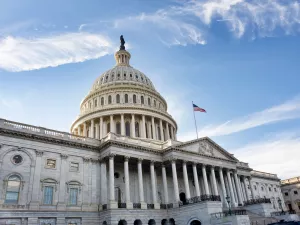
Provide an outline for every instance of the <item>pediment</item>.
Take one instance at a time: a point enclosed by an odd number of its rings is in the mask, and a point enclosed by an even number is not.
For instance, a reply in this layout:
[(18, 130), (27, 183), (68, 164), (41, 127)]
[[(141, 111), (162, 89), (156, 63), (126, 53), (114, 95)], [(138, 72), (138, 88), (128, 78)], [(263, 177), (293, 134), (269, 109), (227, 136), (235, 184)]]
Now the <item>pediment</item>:
[(180, 144), (173, 147), (175, 147), (184, 150), (201, 154), (202, 155), (212, 156), (215, 157), (230, 160), (238, 161), (234, 156), (225, 150), (224, 149), (209, 138), (205, 137), (206, 138), (202, 138), (183, 143)]

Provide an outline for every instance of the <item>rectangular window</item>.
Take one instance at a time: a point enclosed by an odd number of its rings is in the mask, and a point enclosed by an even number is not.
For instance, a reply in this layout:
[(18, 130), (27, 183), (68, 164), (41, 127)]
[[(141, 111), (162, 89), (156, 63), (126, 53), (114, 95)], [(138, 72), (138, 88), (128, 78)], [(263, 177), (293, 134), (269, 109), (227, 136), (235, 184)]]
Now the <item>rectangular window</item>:
[(17, 192), (7, 191), (6, 194), (5, 203), (15, 204), (19, 203), (18, 202), (19, 193)]
[(294, 193), (296, 195), (299, 193), (295, 190)]
[(277, 192), (276, 188), (274, 188), (274, 191)]
[(73, 162), (71, 162), (70, 165), (70, 171), (74, 172), (78, 172), (79, 170), (79, 163)]
[(54, 159), (47, 159), (46, 163), (46, 167), (49, 168), (56, 168), (56, 160)]
[(69, 205), (77, 205), (78, 189), (76, 188), (70, 188), (69, 193)]
[(44, 186), (44, 204), (47, 205), (52, 205), (53, 197), (53, 187), (46, 186), (45, 188)]
[(285, 192), (285, 196), (288, 196), (288, 192)]

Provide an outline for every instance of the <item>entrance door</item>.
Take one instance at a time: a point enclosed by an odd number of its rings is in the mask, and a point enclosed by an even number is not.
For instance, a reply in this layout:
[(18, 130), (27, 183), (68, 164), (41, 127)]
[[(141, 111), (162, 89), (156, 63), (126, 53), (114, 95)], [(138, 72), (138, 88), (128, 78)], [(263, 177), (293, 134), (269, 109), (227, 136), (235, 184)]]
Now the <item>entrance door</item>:
[(197, 220), (193, 220), (190, 224), (191, 225), (201, 225), (201, 222)]
[(183, 204), (186, 203), (186, 196), (184, 192), (181, 192), (179, 198), (180, 196), (180, 201), (184, 202), (183, 203)]

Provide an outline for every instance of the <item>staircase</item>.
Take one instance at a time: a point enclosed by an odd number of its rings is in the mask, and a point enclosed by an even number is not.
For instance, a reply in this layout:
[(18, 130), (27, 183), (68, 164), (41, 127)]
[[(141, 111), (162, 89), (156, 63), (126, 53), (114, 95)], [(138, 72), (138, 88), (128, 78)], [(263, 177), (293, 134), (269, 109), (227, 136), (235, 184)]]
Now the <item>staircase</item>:
[(267, 225), (271, 223), (279, 222), (279, 220), (273, 217), (264, 217), (260, 215), (253, 213), (249, 211), (247, 211), (247, 213), (249, 217), (250, 221), (250, 225)]

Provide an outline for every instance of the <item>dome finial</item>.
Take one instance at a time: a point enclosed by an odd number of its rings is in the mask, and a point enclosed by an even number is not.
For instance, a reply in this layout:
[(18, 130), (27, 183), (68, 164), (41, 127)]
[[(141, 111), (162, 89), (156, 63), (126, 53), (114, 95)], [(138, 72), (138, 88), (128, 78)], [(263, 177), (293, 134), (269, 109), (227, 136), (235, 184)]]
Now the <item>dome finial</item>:
[(123, 37), (123, 35), (120, 36), (120, 41), (121, 45), (120, 46), (120, 50), (125, 50), (125, 41)]

